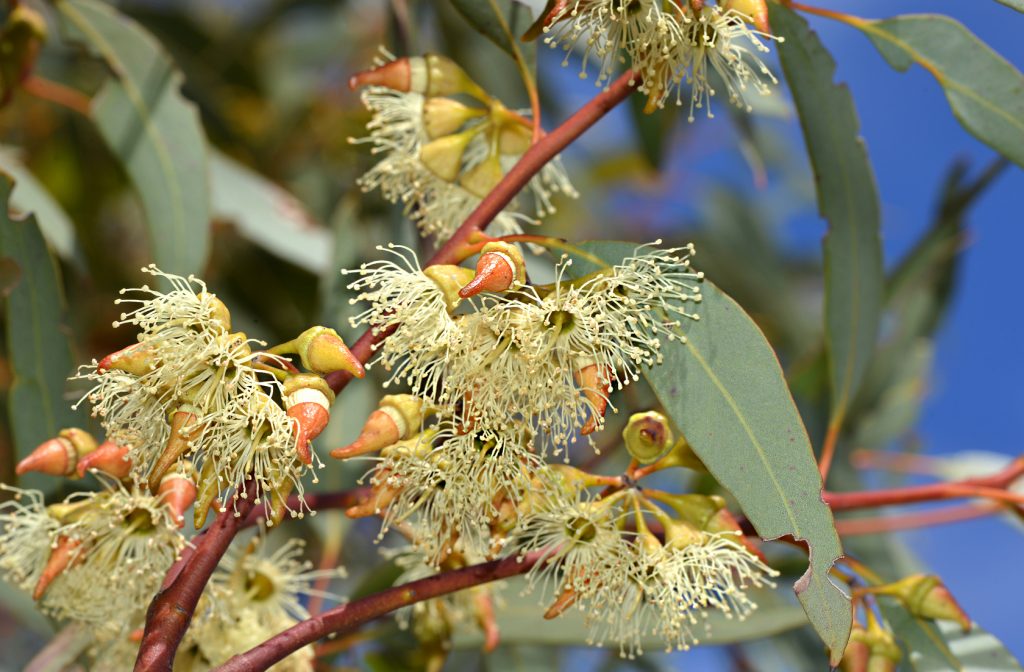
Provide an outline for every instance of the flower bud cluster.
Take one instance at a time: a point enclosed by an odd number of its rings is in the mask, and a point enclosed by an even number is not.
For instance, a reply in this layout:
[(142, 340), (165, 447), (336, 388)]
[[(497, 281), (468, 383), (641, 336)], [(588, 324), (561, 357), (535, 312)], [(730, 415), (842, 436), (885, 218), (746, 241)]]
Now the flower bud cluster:
[[(368, 124), (369, 136), (351, 142), (371, 144), (373, 153), (382, 155), (377, 164), (358, 181), (364, 191), (380, 189), (382, 196), (393, 203), (401, 202), (424, 236), (433, 235), (440, 241), (446, 240), (532, 144), (532, 123), (485, 92), (458, 65), (443, 56), (431, 55), (419, 57), (382, 60), (377, 68), (353, 77), (352, 87), (365, 86), (361, 100), (373, 116)], [(551, 198), (558, 192), (574, 198), (576, 194), (558, 158), (547, 164), (529, 184), (538, 218), (555, 211)], [(491, 230), (501, 235), (521, 232), (520, 222), (532, 219), (514, 209), (501, 212), (492, 223)]]
[(589, 64), (596, 61), (598, 72), (596, 83), (601, 85), (610, 80), (623, 53), (628, 55), (631, 69), (640, 77), (639, 89), (648, 96), (647, 111), (662, 107), (674, 96), (677, 106), (682, 104), (684, 85), (690, 85), (689, 118), (693, 122), (695, 109), (706, 108), (711, 118), (711, 98), (716, 95), (709, 74), (712, 68), (725, 84), (730, 102), (751, 111), (745, 96), (750, 89), (761, 95), (770, 94), (777, 80), (758, 55), (769, 51), (765, 40), (783, 40), (770, 34), (764, 0), (698, 3), (655, 0), (570, 0), (556, 5), (545, 25), (545, 42), (552, 47), (562, 47), (567, 53), (563, 66), (568, 64), (568, 53), (577, 43), (584, 45), (580, 77), (586, 78)]

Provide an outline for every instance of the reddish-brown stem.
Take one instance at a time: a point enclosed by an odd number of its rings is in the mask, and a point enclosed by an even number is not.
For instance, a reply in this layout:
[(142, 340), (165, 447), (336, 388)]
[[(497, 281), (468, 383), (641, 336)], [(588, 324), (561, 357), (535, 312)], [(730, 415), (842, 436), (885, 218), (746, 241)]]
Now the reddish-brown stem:
[(24, 91), (35, 97), (60, 105), (84, 116), (90, 116), (91, 101), (87, 96), (76, 90), (61, 84), (33, 75), (27, 78), (22, 82), (21, 86)]
[(836, 528), (841, 536), (848, 536), (872, 534), (912, 529), (969, 520), (992, 515), (1006, 510), (1005, 505), (995, 502), (945, 507), (940, 509), (895, 516), (887, 516), (837, 521)]
[(251, 482), (246, 489), (246, 497), (237, 499), (233, 508), (229, 506), (219, 513), (212, 525), (193, 540), (194, 550), (184, 562), (175, 563), (165, 580), (166, 585), (154, 598), (148, 609), (143, 637), (135, 665), (135, 672), (170, 672), (177, 649), (190, 623), (192, 615), (211, 575), (236, 534), (243, 528), (250, 512), (255, 506), (254, 499), (255, 487)]
[(836, 450), (841, 423), (841, 418), (838, 418), (830, 424), (823, 445), (821, 457), (819, 461), (819, 470), (824, 484), (827, 478)]
[[(472, 243), (472, 237), (486, 227), (546, 164), (620, 102), (625, 99), (638, 83), (638, 79), (631, 71), (627, 71), (605, 90), (596, 96), (556, 129), (531, 146), (521, 158), (463, 223), (446, 243), (428, 260), (426, 265), (456, 263), (462, 259), (462, 251), (465, 246)], [(372, 345), (384, 340), (389, 333), (374, 334), (367, 330), (350, 349), (365, 364), (373, 354)], [(325, 378), (336, 394), (351, 381), (351, 375), (345, 372), (335, 372)]]
[(1018, 458), (1006, 469), (990, 476), (966, 479), (960, 481), (936, 483), (883, 490), (845, 493), (824, 492), (823, 497), (833, 510), (846, 510), (960, 498), (990, 498), (1020, 504), (1024, 499), (1021, 495), (1006, 489), (1024, 473), (1024, 458)]
[(332, 633), (346, 632), (397, 609), (422, 601), (527, 572), (543, 555), (544, 551), (535, 551), (522, 558), (515, 556), (446, 572), (392, 588), (335, 608), (301, 622), (244, 653), (235, 656), (218, 668), (218, 672), (249, 672), (266, 669), (295, 651)]

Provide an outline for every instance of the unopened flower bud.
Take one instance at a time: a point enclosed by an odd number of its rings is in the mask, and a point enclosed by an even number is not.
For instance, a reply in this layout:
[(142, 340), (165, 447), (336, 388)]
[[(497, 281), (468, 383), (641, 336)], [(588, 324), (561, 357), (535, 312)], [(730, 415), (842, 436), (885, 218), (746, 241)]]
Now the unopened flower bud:
[(202, 528), (208, 516), (209, 511), (222, 486), (222, 479), (216, 472), (214, 460), (205, 460), (202, 466), (197, 483), (197, 492), (194, 509), (194, 526), (197, 530)]
[(484, 652), (491, 653), (496, 649), (500, 642), (500, 633), (497, 625), (492, 594), (487, 588), (480, 587), (473, 591), (473, 604), (475, 619), (478, 625), (484, 634)]
[(340, 460), (376, 451), (384, 448), (404, 439), (409, 439), (419, 431), (427, 411), (424, 401), (413, 395), (403, 394), (401, 395), (388, 395), (382, 398), (377, 409), (368, 418), (358, 438), (347, 446), (333, 450), (330, 455)]
[(174, 521), (179, 528), (184, 525), (184, 513), (195, 501), (197, 496), (196, 471), (191, 462), (184, 461), (182, 470), (170, 472), (162, 478), (158, 488), (157, 496), (170, 512)]
[(197, 296), (199, 300), (210, 304), (210, 319), (220, 322), (224, 330), (230, 332), (231, 328), (231, 320), (230, 311), (224, 303), (213, 294), (204, 291), (199, 293)]
[(686, 522), (679, 520), (672, 520), (665, 524), (665, 545), (674, 549), (681, 550), (687, 547), (702, 541), (704, 535), (700, 530)]
[(184, 456), (192, 449), (191, 442), (200, 437), (203, 431), (203, 427), (198, 421), (197, 415), (198, 409), (190, 404), (183, 404), (170, 413), (170, 432), (166, 445), (154, 464), (149, 477), (149, 486), (152, 493), (156, 494), (163, 476)]
[(485, 291), (492, 292), (501, 292), (525, 284), (525, 262), (519, 249), (514, 245), (501, 241), (494, 241), (484, 246), (477, 264), (474, 278), (459, 291), (460, 298), (468, 298)]
[(920, 618), (951, 620), (958, 622), (965, 631), (970, 630), (971, 620), (938, 577), (930, 575), (912, 575), (878, 590), (879, 593), (893, 596), (901, 600), (909, 612)]
[(96, 449), (97, 443), (89, 433), (77, 428), (67, 428), (60, 431), (58, 437), (46, 441), (39, 445), (26, 457), (18, 463), (15, 470), (17, 475), (33, 472), (37, 472), (53, 476), (69, 476), (75, 473), (76, 467), (81, 459)]
[(653, 463), (668, 453), (674, 444), (674, 436), (668, 419), (663, 415), (655, 411), (642, 412), (631, 415), (622, 435), (624, 442), (628, 451), (632, 457), (642, 464)]
[(576, 375), (578, 384), (586, 398), (590, 402), (591, 412), (589, 417), (581, 430), (581, 434), (588, 435), (603, 427), (605, 414), (609, 403), (608, 396), (611, 390), (610, 376), (598, 364), (589, 364), (580, 368)]
[(476, 129), (470, 129), (463, 132), (439, 138), (432, 141), (423, 146), (420, 151), (420, 162), (438, 177), (447, 182), (454, 182), (458, 177), (462, 167), (464, 153), (469, 144), (477, 134)]
[(110, 441), (105, 441), (95, 450), (80, 459), (76, 469), (79, 477), (84, 477), (87, 472), (95, 469), (119, 480), (123, 480), (131, 473), (132, 463), (128, 456), (130, 449), (116, 444)]
[(65, 536), (60, 536), (52, 548), (50, 555), (41, 573), (33, 592), (32, 598), (38, 601), (44, 594), (53, 581), (78, 558), (81, 541)]
[(525, 153), (531, 146), (533, 139), (533, 130), (518, 119), (512, 119), (500, 125), (498, 139), (498, 149), (501, 154), (519, 156)]
[[(396, 91), (407, 92), (411, 91), (412, 69), (411, 62), (417, 59), (400, 58), (371, 69), (357, 73), (349, 79), (348, 83), (350, 90), (355, 90), (364, 86), (382, 86)], [(419, 67), (422, 71), (426, 65), (421, 63)]]
[(454, 95), (464, 93), (485, 101), (490, 99), (477, 84), (471, 80), (462, 68), (448, 58), (432, 54), (420, 57), (402, 58), (394, 60), (372, 69), (358, 73), (349, 79), (349, 88), (354, 90), (363, 86), (382, 86), (396, 91), (420, 93), (429, 97)]
[(357, 378), (365, 377), (365, 367), (351, 352), (335, 330), (321, 326), (315, 326), (306, 330), (296, 338), (271, 350), (272, 354), (298, 354), (303, 367), (316, 374), (325, 375), (342, 369)]
[(430, 265), (422, 271), (441, 291), (445, 299), (449, 311), (453, 311), (461, 302), (460, 291), (464, 286), (471, 282), (475, 275), (475, 271), (461, 266), (444, 264)]
[(758, 30), (768, 34), (771, 31), (768, 19), (768, 9), (765, 0), (726, 0), (724, 7), (725, 10), (734, 10), (742, 15), (756, 26)]
[(853, 628), (839, 667), (841, 672), (868, 672), (868, 667), (871, 654), (871, 647), (867, 640), (867, 633), (860, 624), (856, 623)]
[(4, 49), (4, 65), (5, 75), (11, 77), (11, 81), (4, 82), (6, 90), (3, 94), (5, 103), (10, 98), (13, 83), (22, 81), (31, 73), (41, 45), (47, 35), (46, 22), (39, 13), (27, 6), (19, 4), (11, 9), (0, 34)]
[(434, 97), (426, 100), (424, 104), (423, 119), (424, 127), (428, 136), (432, 139), (450, 135), (458, 131), (469, 120), (485, 115), (486, 111), (481, 108), (468, 106), (451, 98), (441, 97)]
[(567, 585), (542, 616), (545, 620), (551, 620), (560, 616), (576, 602), (578, 598), (578, 592), (571, 585)]
[(497, 156), (489, 156), (463, 173), (459, 179), (459, 183), (470, 193), (480, 198), (484, 198), (494, 189), (504, 176), (504, 171)]
[(137, 376), (142, 376), (157, 368), (157, 363), (155, 352), (148, 343), (137, 343), (105, 356), (97, 365), (97, 372), (103, 372), (109, 370), (119, 370)]
[(309, 374), (300, 374), (290, 377), (284, 384), (284, 401), (288, 416), (295, 421), (297, 454), (304, 464), (310, 464), (312, 460), (312, 450), (309, 442), (316, 438), (328, 424), (330, 418), (329, 409), (334, 400), (334, 394), (322, 377)]

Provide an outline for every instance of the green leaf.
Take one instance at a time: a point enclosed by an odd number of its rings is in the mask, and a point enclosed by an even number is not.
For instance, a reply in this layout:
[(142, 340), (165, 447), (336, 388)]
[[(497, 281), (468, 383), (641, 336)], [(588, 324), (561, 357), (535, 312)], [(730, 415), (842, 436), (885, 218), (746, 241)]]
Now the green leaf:
[[(644, 373), (660, 402), (718, 482), (731, 491), (760, 535), (767, 540), (789, 535), (806, 541), (810, 550), (810, 566), (794, 587), (812, 625), (829, 647), (835, 665), (843, 653), (853, 620), (849, 597), (829, 579), (829, 570), (843, 552), (830, 510), (821, 497), (822, 484), (808, 436), (786, 384), (775, 353), (755, 323), (729, 296), (705, 279), (699, 320), (687, 332), (687, 342), (663, 342), (664, 362)], [(613, 265), (633, 253), (635, 244), (604, 241), (581, 244), (581, 249)]]
[(1022, 668), (1020, 663), (997, 638), (974, 624), (970, 632), (966, 633), (955, 623), (947, 621), (929, 621), (916, 618), (901, 606), (890, 600), (884, 599), (879, 602), (884, 617), (898, 639), (908, 651), (908, 661), (912, 669), (918, 672), (946, 672), (952, 670), (960, 672), (1020, 672)]
[(80, 261), (73, 224), (61, 206), (22, 162), (19, 150), (12, 147), (0, 147), (0, 170), (14, 178), (16, 186), (10, 200), (10, 206), (13, 211), (24, 214), (31, 213), (35, 215), (39, 228), (50, 247), (63, 259), (70, 261)]
[[(509, 581), (499, 594), (502, 605), (496, 612), (502, 643), (508, 644), (561, 645), (585, 645), (588, 640), (588, 628), (583, 613), (576, 609), (569, 609), (555, 620), (545, 623), (545, 627), (537, 627), (547, 605), (541, 604), (536, 594), (524, 595), (525, 582), (518, 577)], [(787, 602), (779, 592), (767, 589), (755, 589), (747, 593), (759, 607), (746, 619), (727, 618), (720, 612), (712, 610), (698, 614), (699, 622), (708, 626), (706, 633), (703, 625), (697, 626), (701, 645), (728, 644), (771, 636), (806, 625), (806, 618), (800, 607)], [(483, 642), (483, 634), (476, 628), (460, 628), (455, 631), (454, 646), (462, 648), (479, 648)], [(641, 641), (643, 650), (655, 652), (665, 648), (665, 638), (646, 632)]]
[(6, 337), (12, 376), (8, 404), (16, 455), (23, 458), (39, 444), (56, 435), (60, 429), (81, 424), (81, 416), (70, 409), (70, 400), (65, 397), (65, 380), (75, 369), (64, 316), (65, 302), (58, 268), (47, 247), (34, 215), (20, 220), (11, 218), (9, 211), (13, 180), (0, 172), (0, 264), (4, 281)]
[(999, 2), (1020, 12), (1024, 12), (1024, 0), (996, 0)]
[(243, 236), (279, 257), (299, 267), (317, 274), (325, 272), (329, 268), (332, 242), (330, 232), (311, 218), (301, 202), (286, 190), (226, 155), (215, 151), (210, 153), (210, 185), (214, 217), (233, 222)]
[(210, 211), (207, 177), (207, 154), (206, 141), (195, 106), (180, 94), (181, 75), (158, 42), (136, 23), (106, 4), (95, 0), (61, 0), (56, 4), (65, 24), (74, 38), (86, 43), (104, 60), (113, 73), (92, 101), (91, 115), (101, 135), (111, 150), (122, 163), (141, 200), (148, 223), (152, 256), (162, 270), (185, 275), (201, 271), (207, 259)]
[[(533, 22), (532, 13), (529, 7), (518, 0), (451, 0), (456, 9), (474, 28), (515, 59), (516, 47), (522, 54), (531, 72), (536, 72), (536, 42), (525, 43), (519, 42), (519, 37), (529, 30)], [(495, 11), (501, 11), (501, 16)]]
[(944, 15), (919, 14), (900, 16), (885, 20), (850, 19), (851, 24), (865, 33), (892, 67), (903, 72), (916, 63), (928, 70), (943, 87), (954, 114), (967, 131), (1019, 165), (1024, 166), (1024, 74), (977, 38), (963, 25)]
[(825, 330), (831, 388), (831, 426), (839, 427), (857, 391), (876, 342), (882, 304), (884, 273), (879, 233), (880, 219), (878, 198), (873, 173), (861, 138), (855, 109), (848, 88), (832, 84), (836, 64), (803, 19), (787, 8), (771, 3), (771, 21), (774, 28), (787, 39), (779, 45), (780, 59), (798, 111), (816, 181), (819, 211), (830, 225), (824, 243), (825, 291)]

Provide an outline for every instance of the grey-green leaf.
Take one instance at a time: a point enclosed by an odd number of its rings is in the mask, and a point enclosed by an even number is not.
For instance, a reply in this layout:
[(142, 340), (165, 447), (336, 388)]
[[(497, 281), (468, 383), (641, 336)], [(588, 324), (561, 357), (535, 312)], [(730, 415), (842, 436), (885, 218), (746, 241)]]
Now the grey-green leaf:
[(785, 7), (772, 3), (770, 7), (772, 25), (786, 40), (779, 45), (780, 59), (797, 108), (816, 182), (819, 210), (830, 226), (824, 241), (825, 295), (825, 330), (831, 388), (831, 422), (835, 426), (841, 422), (861, 382), (876, 342), (884, 289), (884, 273), (880, 235), (880, 207), (872, 169), (859, 130), (855, 107), (848, 89), (834, 84), (835, 62), (803, 19)]
[(184, 275), (201, 272), (208, 254), (210, 209), (207, 181), (207, 146), (196, 108), (180, 94), (182, 77), (170, 58), (156, 40), (136, 23), (106, 4), (95, 0), (60, 0), (57, 5), (64, 24), (73, 38), (85, 43), (103, 59), (113, 73), (92, 101), (91, 116), (104, 140), (122, 164), (141, 200), (147, 221), (153, 259), (163, 270)]
[(1024, 74), (980, 40), (961, 24), (945, 15), (920, 14), (899, 16), (885, 20), (858, 20), (853, 24), (865, 33), (892, 67), (905, 72), (914, 62), (928, 70), (942, 85), (954, 113), (966, 130), (1019, 165), (1024, 166)]
[(277, 256), (313, 273), (322, 274), (329, 267), (332, 242), (330, 232), (313, 220), (301, 203), (289, 192), (240, 163), (218, 152), (210, 152), (210, 182), (213, 212), (216, 218), (232, 221), (244, 236)]
[[(588, 640), (588, 628), (583, 613), (576, 609), (570, 609), (543, 627), (538, 627), (538, 622), (545, 610), (536, 594), (523, 595), (525, 585), (522, 579), (512, 579), (500, 594), (503, 605), (496, 613), (502, 642), (507, 644), (558, 645), (585, 645)], [(701, 624), (699, 637), (701, 645), (728, 644), (776, 635), (806, 625), (806, 619), (800, 607), (786, 601), (778, 592), (767, 589), (758, 589), (748, 592), (751, 598), (759, 607), (745, 620), (727, 618), (718, 611), (701, 612), (700, 622), (709, 626), (706, 632)], [(483, 643), (483, 634), (476, 628), (461, 628), (456, 630), (454, 643), (456, 647), (477, 648)], [(645, 651), (659, 651), (665, 649), (665, 639), (654, 633), (645, 633), (641, 644)]]
[[(518, 0), (451, 0), (455, 7), (466, 20), (482, 34), (511, 56), (515, 57), (515, 48), (519, 49), (531, 70), (536, 70), (536, 42), (524, 43), (518, 38), (527, 31), (533, 22), (532, 13), (529, 7)], [(495, 8), (501, 12), (500, 18)]]
[(999, 2), (1020, 12), (1024, 12), (1024, 0), (996, 0)]
[(65, 302), (58, 268), (48, 249), (34, 215), (18, 220), (9, 215), (9, 201), (14, 182), (7, 174), (0, 173), (0, 264), (3, 268), (7, 346), (13, 380), (9, 392), (8, 407), (17, 457), (24, 457), (40, 443), (56, 435), (61, 428), (80, 424), (80, 415), (70, 409), (70, 400), (65, 396), (66, 380), (74, 368), (68, 329), (64, 321)]
[(0, 147), (0, 168), (14, 179), (16, 185), (10, 201), (11, 209), (19, 213), (33, 213), (43, 235), (49, 245), (61, 258), (70, 261), (80, 261), (76, 243), (74, 227), (70, 219), (61, 206), (22, 162), (18, 149), (11, 147)]
[[(735, 496), (749, 520), (763, 538), (772, 539), (788, 535), (807, 541), (811, 565), (794, 587), (810, 621), (831, 651), (833, 663), (837, 665), (848, 639), (853, 617), (849, 597), (829, 579), (830, 568), (843, 553), (831, 511), (821, 498), (822, 484), (808, 437), (775, 354), (759, 328), (737, 303), (710, 282), (705, 280), (699, 320), (687, 329), (687, 342), (663, 342), (664, 362), (644, 374), (658, 398), (715, 478)], [(590, 242), (580, 247), (612, 265), (631, 255), (635, 245), (618, 242)]]
[(879, 602), (883, 615), (896, 636), (908, 652), (908, 661), (913, 671), (922, 672), (1022, 672), (1021, 664), (998, 639), (975, 624), (967, 634), (955, 623), (947, 621), (930, 621), (916, 618), (895, 602), (884, 598)]

